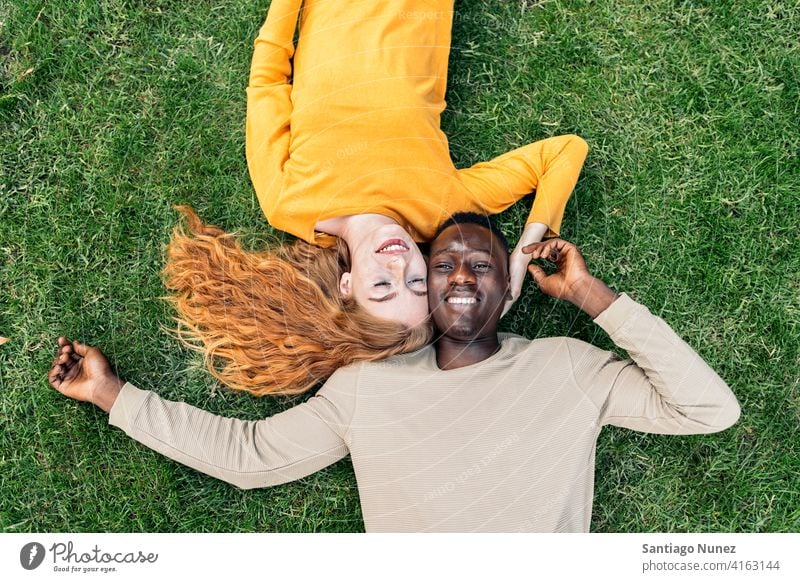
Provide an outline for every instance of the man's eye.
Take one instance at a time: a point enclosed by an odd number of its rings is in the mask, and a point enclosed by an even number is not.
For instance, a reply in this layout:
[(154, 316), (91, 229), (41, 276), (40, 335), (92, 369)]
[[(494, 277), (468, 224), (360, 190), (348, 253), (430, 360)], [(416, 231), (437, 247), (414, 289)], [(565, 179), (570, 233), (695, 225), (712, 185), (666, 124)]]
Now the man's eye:
[(488, 271), (490, 269), (490, 265), (487, 263), (479, 263), (474, 266), (474, 270), (482, 272)]
[(447, 271), (452, 269), (452, 267), (450, 264), (440, 263), (433, 266), (433, 268), (437, 270)]

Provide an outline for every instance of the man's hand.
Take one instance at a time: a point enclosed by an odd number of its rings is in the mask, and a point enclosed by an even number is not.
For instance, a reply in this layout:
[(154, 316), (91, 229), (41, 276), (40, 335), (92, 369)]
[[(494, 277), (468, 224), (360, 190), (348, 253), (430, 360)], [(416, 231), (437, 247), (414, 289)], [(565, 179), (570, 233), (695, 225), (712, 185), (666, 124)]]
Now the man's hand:
[(59, 345), (48, 375), (48, 380), (51, 385), (64, 395), (75, 400), (90, 402), (109, 412), (124, 382), (114, 374), (107, 359), (98, 348), (76, 342), (69, 342), (65, 337), (59, 337), (58, 341)]
[(607, 308), (619, 296), (600, 280), (591, 275), (579, 250), (575, 245), (565, 240), (557, 238), (528, 245), (521, 250), (533, 259), (545, 259), (557, 265), (557, 271), (549, 275), (539, 266), (533, 263), (528, 266), (528, 270), (543, 293), (552, 297), (569, 301), (594, 318)]

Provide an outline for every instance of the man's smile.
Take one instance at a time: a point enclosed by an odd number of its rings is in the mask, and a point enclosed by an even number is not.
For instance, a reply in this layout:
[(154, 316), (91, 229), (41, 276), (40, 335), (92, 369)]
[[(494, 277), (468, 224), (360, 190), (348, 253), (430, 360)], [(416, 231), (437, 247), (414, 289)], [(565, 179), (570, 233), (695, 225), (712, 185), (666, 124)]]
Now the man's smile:
[(475, 296), (450, 296), (445, 298), (445, 302), (448, 304), (464, 305), (475, 304), (480, 300)]

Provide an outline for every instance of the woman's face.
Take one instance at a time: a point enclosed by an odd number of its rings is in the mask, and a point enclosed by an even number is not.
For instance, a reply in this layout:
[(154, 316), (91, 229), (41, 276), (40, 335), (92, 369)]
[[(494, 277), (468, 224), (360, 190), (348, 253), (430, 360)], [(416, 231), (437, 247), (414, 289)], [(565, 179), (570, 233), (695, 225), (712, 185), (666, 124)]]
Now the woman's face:
[(351, 270), (343, 275), (340, 281), (340, 290), (345, 297), (352, 297), (369, 313), (379, 318), (400, 322), (412, 328), (420, 324), (428, 317), (427, 282), (427, 267), (424, 257), (411, 237), (399, 224), (379, 226), (364, 234), (350, 250)]

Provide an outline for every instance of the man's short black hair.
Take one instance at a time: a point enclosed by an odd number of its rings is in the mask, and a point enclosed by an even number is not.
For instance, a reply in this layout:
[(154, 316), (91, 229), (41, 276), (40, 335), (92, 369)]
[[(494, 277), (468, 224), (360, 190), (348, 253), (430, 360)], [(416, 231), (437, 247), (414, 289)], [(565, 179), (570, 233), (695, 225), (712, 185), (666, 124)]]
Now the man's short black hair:
[(490, 217), (481, 214), (470, 212), (457, 212), (440, 225), (433, 238), (436, 239), (443, 231), (451, 226), (461, 224), (476, 224), (485, 227), (493, 233), (500, 242), (504, 250), (509, 254), (509, 245), (503, 233)]

